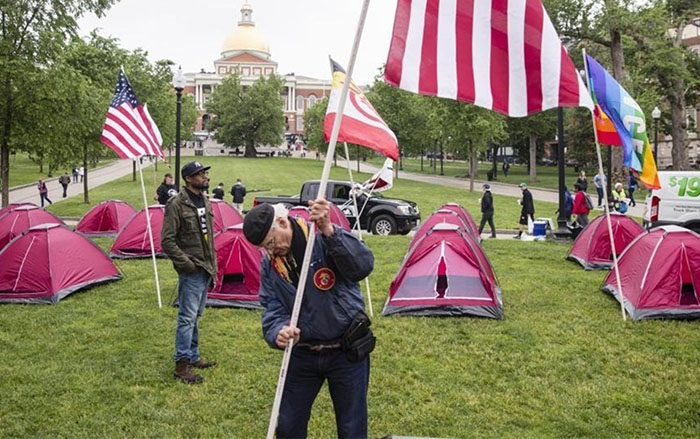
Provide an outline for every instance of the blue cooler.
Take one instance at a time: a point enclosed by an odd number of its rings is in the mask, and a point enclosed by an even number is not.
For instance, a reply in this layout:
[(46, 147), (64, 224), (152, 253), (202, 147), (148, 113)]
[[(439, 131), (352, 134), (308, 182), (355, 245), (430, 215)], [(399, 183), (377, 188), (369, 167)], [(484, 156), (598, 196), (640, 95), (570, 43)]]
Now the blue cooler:
[(542, 237), (546, 236), (547, 225), (547, 221), (537, 220), (533, 222), (533, 236), (538, 237), (538, 236), (542, 236)]

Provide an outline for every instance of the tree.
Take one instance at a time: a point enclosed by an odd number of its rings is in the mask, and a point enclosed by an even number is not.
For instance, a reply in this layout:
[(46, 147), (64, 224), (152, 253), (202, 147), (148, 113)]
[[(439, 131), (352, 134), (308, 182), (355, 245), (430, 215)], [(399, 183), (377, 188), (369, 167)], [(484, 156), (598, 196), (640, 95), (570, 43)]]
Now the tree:
[(320, 152), (324, 152), (327, 151), (327, 144), (324, 138), (324, 125), (325, 117), (328, 105), (329, 98), (325, 97), (317, 101), (312, 107), (308, 108), (304, 114), (304, 124), (307, 141), (307, 145)]
[(92, 12), (100, 16), (111, 6), (114, 0), (54, 0), (50, 2), (42, 0), (4, 0), (0, 9), (0, 93), (2, 97), (0, 105), (0, 182), (2, 186), (2, 206), (6, 206), (9, 200), (9, 155), (14, 143), (13, 131), (19, 128), (19, 123), (31, 123), (25, 118), (14, 118), (19, 113), (26, 112), (28, 88), (18, 87), (26, 78), (44, 66), (50, 65), (63, 48), (67, 37), (74, 35), (77, 29), (76, 19), (86, 13)]
[(246, 88), (242, 86), (237, 74), (224, 79), (214, 91), (206, 106), (207, 111), (215, 116), (211, 119), (209, 129), (216, 130), (215, 138), (229, 147), (245, 145), (245, 157), (256, 157), (256, 146), (263, 144), (272, 144), (276, 145), (281, 142), (285, 127), (283, 109), (284, 102), (281, 93), (283, 86), (283, 80), (274, 74), (267, 78), (261, 77), (251, 86)]
[(557, 110), (550, 110), (538, 114), (523, 118), (512, 118), (508, 119), (508, 125), (509, 137), (512, 143), (516, 145), (520, 145), (527, 144), (526, 150), (529, 151), (527, 158), (529, 169), (529, 180), (532, 184), (536, 182), (536, 169), (538, 154), (538, 141), (548, 138), (553, 138), (556, 132), (556, 124)]

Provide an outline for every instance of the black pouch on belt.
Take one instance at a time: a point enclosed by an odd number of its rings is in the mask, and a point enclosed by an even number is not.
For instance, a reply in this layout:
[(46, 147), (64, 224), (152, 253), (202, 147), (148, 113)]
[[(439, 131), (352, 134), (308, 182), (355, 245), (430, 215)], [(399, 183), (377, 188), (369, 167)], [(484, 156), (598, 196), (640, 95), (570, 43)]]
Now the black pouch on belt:
[(351, 362), (358, 362), (363, 360), (374, 350), (376, 342), (376, 338), (373, 334), (370, 328), (371, 322), (368, 316), (363, 311), (359, 311), (352, 320), (350, 325), (341, 338), (341, 349), (345, 352), (347, 359)]

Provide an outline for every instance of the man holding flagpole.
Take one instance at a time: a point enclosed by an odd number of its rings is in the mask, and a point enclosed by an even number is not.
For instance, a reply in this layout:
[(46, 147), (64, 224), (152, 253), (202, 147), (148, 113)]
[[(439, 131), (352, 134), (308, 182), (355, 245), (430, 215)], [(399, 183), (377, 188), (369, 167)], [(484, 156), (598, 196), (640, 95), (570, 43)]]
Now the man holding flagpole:
[(205, 167), (200, 162), (194, 161), (184, 165), (181, 172), (185, 185), (184, 189), (168, 201), (163, 222), (161, 240), (163, 250), (168, 256), (178, 274), (178, 311), (174, 360), (176, 364), (174, 374), (176, 378), (188, 384), (199, 384), (205, 380), (192, 371), (192, 367), (202, 369), (214, 367), (217, 362), (201, 360), (199, 349), (199, 327), (198, 322), (204, 311), (209, 283), (216, 278), (217, 268), (216, 252), (213, 236), (213, 216), (210, 203), (201, 191), (209, 182), (208, 171), (211, 167)]
[(268, 252), (261, 264), (260, 302), (264, 309), (262, 317), (263, 334), (266, 341), (272, 348), (284, 349), (292, 338), (294, 343), (281, 402), (276, 433), (277, 438), (302, 438), (307, 436), (307, 427), (313, 403), (323, 384), (327, 380), (336, 415), (337, 435), (341, 438), (367, 438), (367, 395), (369, 379), (369, 354), (374, 348), (375, 339), (369, 327), (370, 323), (364, 309), (364, 302), (358, 282), (368, 276), (373, 268), (374, 257), (368, 247), (353, 234), (331, 223), (328, 202), (321, 198), (310, 203), (310, 218), (319, 232), (313, 246), (309, 275), (304, 292), (304, 303), (295, 329), (290, 326), (290, 319), (300, 278), (310, 227), (302, 218), (289, 218), (283, 205), (260, 204), (246, 215), (243, 229), (246, 240)]

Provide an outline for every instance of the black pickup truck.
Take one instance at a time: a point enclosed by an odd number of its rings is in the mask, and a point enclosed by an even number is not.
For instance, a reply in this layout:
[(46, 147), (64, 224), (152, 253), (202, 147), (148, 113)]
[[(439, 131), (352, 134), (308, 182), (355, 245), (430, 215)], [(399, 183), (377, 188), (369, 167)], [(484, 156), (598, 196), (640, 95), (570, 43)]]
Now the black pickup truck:
[[(360, 217), (360, 227), (377, 235), (407, 234), (420, 223), (420, 213), (416, 203), (404, 200), (386, 198), (376, 193), (369, 194), (362, 192), (357, 194), (357, 200), (358, 206), (362, 213)], [(329, 181), (325, 198), (334, 203), (341, 209), (352, 226), (356, 220), (356, 213), (351, 197), (351, 183), (344, 181)], [(308, 206), (308, 201), (315, 199), (319, 191), (320, 181), (306, 181), (302, 186), (300, 195), (294, 196), (258, 197), (254, 198), (254, 205), (265, 203), (275, 204), (281, 203), (289, 207), (301, 205)], [(362, 208), (366, 201), (366, 205), (363, 211)]]

